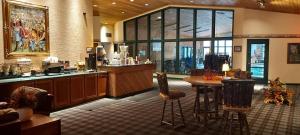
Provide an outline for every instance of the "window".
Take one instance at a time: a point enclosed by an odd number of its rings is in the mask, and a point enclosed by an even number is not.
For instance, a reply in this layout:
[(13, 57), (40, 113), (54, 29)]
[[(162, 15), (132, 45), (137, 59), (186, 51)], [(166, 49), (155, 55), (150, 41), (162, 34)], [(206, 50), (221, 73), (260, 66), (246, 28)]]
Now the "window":
[(196, 44), (196, 68), (199, 69), (204, 69), (204, 65), (205, 55), (209, 54), (211, 51), (211, 41), (197, 41)]
[(161, 12), (157, 12), (159, 13), (152, 14), (150, 17), (150, 25), (151, 31), (150, 29), (151, 35), (151, 40), (160, 40), (161, 38), (161, 32), (162, 34), (161, 27), (161, 23), (162, 19)]
[(168, 73), (175, 73), (176, 69), (176, 62), (177, 64), (176, 55), (176, 42), (165, 42), (164, 49), (164, 71)]
[(161, 70), (161, 59), (162, 61), (161, 56), (161, 48), (162, 50), (161, 46), (161, 42), (155, 42), (151, 43), (151, 45), (150, 50), (151, 48), (150, 55), (150, 60), (154, 63), (156, 64), (156, 71), (160, 72)]
[(176, 39), (176, 34), (177, 26), (176, 21), (177, 23), (177, 9), (173, 8), (165, 10), (164, 17), (165, 17), (164, 21), (165, 21), (164, 26), (165, 34), (164, 32), (165, 39)]
[(137, 55), (139, 58), (139, 59), (142, 63), (146, 61), (147, 60), (148, 52), (148, 43), (138, 43), (137, 48)]
[(179, 73), (182, 74), (189, 74), (190, 72), (190, 70), (193, 66), (193, 43), (192, 41), (188, 41), (186, 42), (180, 42), (179, 49)]
[(215, 32), (215, 36), (218, 37), (232, 37), (232, 32), (233, 24), (232, 26), (233, 20), (233, 11), (216, 11), (216, 17)]
[(136, 35), (135, 32), (135, 20), (130, 20), (132, 21), (129, 21), (125, 23), (126, 36), (125, 40), (126, 38), (126, 41), (131, 41), (136, 40), (135, 35)]
[(138, 40), (147, 40), (148, 38), (148, 19), (146, 15), (145, 17), (143, 17), (139, 19), (138, 19), (137, 23), (138, 21)]
[(158, 11), (124, 22), (124, 31), (125, 33), (124, 38), (127, 46), (129, 44), (129, 55), (134, 57), (139, 56), (142, 61), (149, 59), (154, 63), (156, 63), (156, 71), (161, 71), (174, 74), (189, 74), (192, 68), (203, 69), (204, 65), (205, 55), (212, 53), (219, 55), (228, 55), (232, 57), (233, 26), (234, 12), (233, 10), (190, 8), (171, 7)]
[(212, 10), (197, 10), (196, 28), (196, 37), (199, 38), (210, 38), (212, 33)]
[(126, 43), (126, 44), (128, 47), (128, 54), (129, 52), (128, 56), (132, 57), (136, 56), (134, 55), (135, 53), (135, 43)]
[(193, 11), (192, 9), (180, 9), (180, 24), (179, 28), (180, 32), (180, 39), (193, 38), (193, 30), (194, 32), (193, 22), (194, 18)]
[(229, 55), (230, 58), (232, 55), (232, 40), (216, 40), (215, 42), (214, 49), (214, 53), (220, 55)]

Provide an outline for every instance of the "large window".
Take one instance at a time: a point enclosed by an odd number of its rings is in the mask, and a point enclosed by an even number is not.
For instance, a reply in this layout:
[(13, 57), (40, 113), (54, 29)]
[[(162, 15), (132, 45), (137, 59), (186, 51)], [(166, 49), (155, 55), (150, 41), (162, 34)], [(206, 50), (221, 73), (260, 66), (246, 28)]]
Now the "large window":
[(204, 65), (205, 55), (209, 54), (211, 51), (211, 41), (197, 41), (196, 44), (196, 68), (199, 69), (203, 69), (204, 67)]
[(165, 42), (164, 51), (164, 71), (168, 73), (175, 73), (176, 69), (177, 62), (176, 57), (176, 42)]
[(151, 51), (149, 52), (151, 52), (150, 56), (150, 60), (154, 63), (156, 64), (156, 71), (161, 71), (161, 66), (162, 68), (161, 62), (162, 64), (161, 54), (162, 52), (161, 51), (162, 49), (161, 42), (155, 42), (151, 43), (151, 48), (150, 46)]
[(164, 26), (165, 33), (164, 34), (165, 39), (176, 39), (177, 21), (177, 9), (173, 8), (165, 10), (164, 15), (165, 16), (164, 21), (165, 21)]
[(180, 23), (179, 27), (180, 33), (180, 38), (182, 39), (189, 38), (193, 38), (193, 33), (194, 29), (193, 24), (193, 14), (194, 10), (190, 9), (181, 9), (180, 12)]
[(146, 15), (145, 17), (143, 17), (139, 19), (138, 19), (137, 23), (138, 21), (138, 30), (137, 28), (138, 32), (138, 40), (147, 40), (148, 38), (148, 19)]
[(179, 49), (179, 73), (182, 74), (186, 74), (190, 73), (190, 70), (193, 66), (193, 42), (191, 41), (186, 41), (184, 42), (180, 42)]
[(210, 38), (212, 33), (212, 10), (197, 10), (196, 28), (196, 34), (197, 38)]
[(147, 60), (148, 52), (148, 43), (138, 43), (137, 48), (137, 56), (138, 56), (140, 61), (143, 62), (145, 62)]
[(214, 46), (215, 50), (214, 51), (215, 54), (222, 55), (229, 55), (231, 58), (232, 54), (232, 40), (216, 40)]
[(124, 24), (124, 30), (125, 34), (124, 36), (126, 44), (129, 45), (129, 52), (133, 57), (138, 56), (140, 60), (150, 59), (154, 63), (156, 63), (156, 71), (163, 71), (168, 73), (183, 74), (189, 74), (191, 69), (195, 68), (200, 69), (204, 68), (205, 55), (212, 53), (219, 55), (228, 55), (232, 58), (233, 21), (234, 17), (234, 10), (213, 9), (191, 8), (179, 8), (173, 7), (160, 10), (141, 17), (126, 21)]
[(150, 21), (151, 19), (150, 23), (151, 27), (150, 25), (151, 31), (150, 29), (151, 33), (151, 40), (161, 40), (161, 33), (162, 35), (161, 27), (162, 19), (161, 12), (157, 12), (157, 13), (150, 15)]
[(135, 31), (136, 33), (135, 24), (136, 26), (135, 21), (136, 20), (132, 20), (125, 23), (125, 29), (126, 33), (125, 37), (126, 41), (132, 41), (136, 40), (135, 34), (136, 36)]
[(233, 12), (231, 11), (216, 11), (216, 17), (215, 21), (216, 19), (215, 28), (215, 36), (218, 37), (232, 37), (232, 32), (233, 24), (232, 26), (233, 20)]

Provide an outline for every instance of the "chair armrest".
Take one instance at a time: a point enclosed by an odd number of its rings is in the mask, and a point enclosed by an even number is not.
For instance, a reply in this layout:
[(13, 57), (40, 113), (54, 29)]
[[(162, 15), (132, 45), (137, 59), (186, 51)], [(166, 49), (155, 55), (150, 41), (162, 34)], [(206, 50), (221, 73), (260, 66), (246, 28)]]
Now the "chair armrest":
[(54, 108), (53, 102), (54, 96), (50, 94), (46, 94), (48, 95), (43, 96), (43, 98), (40, 98), (38, 102), (38, 104), (35, 109), (35, 111), (34, 109), (35, 113), (37, 113), (47, 115), (48, 115), (48, 117), (53, 110), (53, 106)]

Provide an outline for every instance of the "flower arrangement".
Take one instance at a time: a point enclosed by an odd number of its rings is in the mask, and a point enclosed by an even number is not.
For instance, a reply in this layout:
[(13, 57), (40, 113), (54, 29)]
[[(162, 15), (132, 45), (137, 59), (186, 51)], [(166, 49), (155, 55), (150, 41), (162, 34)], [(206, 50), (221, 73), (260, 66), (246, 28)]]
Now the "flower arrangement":
[(266, 103), (270, 103), (280, 105), (284, 104), (291, 105), (293, 104), (293, 98), (294, 92), (291, 90), (286, 88), (284, 83), (282, 83), (279, 79), (279, 78), (274, 79), (276, 80), (271, 80), (269, 85), (268, 88), (265, 88), (264, 91), (265, 100), (263, 101)]

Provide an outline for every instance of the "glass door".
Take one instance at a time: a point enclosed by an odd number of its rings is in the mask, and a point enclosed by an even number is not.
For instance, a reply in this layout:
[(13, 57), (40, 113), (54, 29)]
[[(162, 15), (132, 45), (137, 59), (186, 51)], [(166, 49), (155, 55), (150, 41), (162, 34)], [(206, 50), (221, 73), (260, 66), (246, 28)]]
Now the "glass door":
[(251, 72), (251, 77), (257, 81), (257, 83), (264, 83), (264, 84), (268, 82), (268, 65), (269, 47), (269, 39), (248, 39), (247, 42), (247, 71)]

